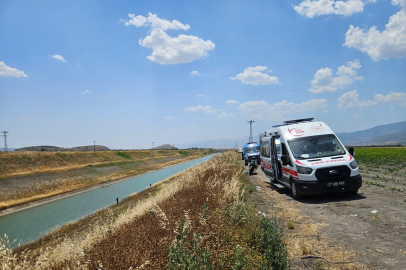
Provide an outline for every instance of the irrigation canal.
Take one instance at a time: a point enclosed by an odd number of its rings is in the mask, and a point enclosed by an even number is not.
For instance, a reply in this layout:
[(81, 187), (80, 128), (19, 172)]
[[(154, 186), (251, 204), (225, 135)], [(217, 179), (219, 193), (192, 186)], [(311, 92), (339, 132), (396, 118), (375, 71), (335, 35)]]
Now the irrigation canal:
[(0, 236), (7, 234), (10, 241), (17, 240), (13, 243), (12, 248), (35, 240), (61, 226), (70, 222), (78, 220), (87, 216), (101, 209), (116, 203), (116, 198), (123, 199), (133, 193), (142, 191), (150, 185), (161, 181), (171, 176), (210, 159), (215, 155), (211, 155), (197, 159), (163, 169), (131, 178), (127, 180), (75, 195), (23, 210), (5, 215), (0, 217)]

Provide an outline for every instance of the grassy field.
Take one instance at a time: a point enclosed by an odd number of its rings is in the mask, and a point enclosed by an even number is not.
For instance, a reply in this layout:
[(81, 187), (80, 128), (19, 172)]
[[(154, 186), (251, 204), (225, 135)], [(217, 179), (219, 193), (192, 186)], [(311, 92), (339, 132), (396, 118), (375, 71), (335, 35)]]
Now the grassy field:
[(52, 235), (13, 252), (7, 248), (7, 238), (0, 245), (0, 261), (2, 269), (35, 269), (39, 267), (43, 269), (281, 269), (288, 269), (286, 248), (282, 238), (282, 232), (275, 219), (260, 215), (247, 201), (245, 195), (247, 178), (240, 163), (240, 155), (229, 152), (215, 157), (209, 161), (174, 176), (140, 193), (128, 198), (116, 206), (103, 210), (88, 218), (60, 229)]
[(82, 189), (114, 180), (177, 164), (188, 160), (212, 153), (214, 150), (187, 150), (173, 151), (168, 150), (166, 151), (121, 151), (99, 152), (80, 152), (34, 153), (30, 152), (20, 153), (18, 152), (0, 155), (0, 169), (2, 172), (0, 180), (0, 210), (76, 190)]
[(361, 173), (369, 178), (364, 180), (364, 184), (372, 185), (404, 193), (406, 189), (406, 147), (392, 148), (388, 147), (384, 148), (369, 148), (355, 148), (355, 157), (360, 168)]

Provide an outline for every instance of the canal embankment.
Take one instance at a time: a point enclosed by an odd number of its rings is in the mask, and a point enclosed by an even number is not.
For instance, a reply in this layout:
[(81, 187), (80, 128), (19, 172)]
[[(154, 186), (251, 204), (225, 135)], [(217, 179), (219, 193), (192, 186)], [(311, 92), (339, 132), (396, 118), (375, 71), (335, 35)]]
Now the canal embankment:
[(0, 155), (0, 210), (23, 205), (28, 206), (29, 203), (53, 199), (59, 195), (70, 194), (71, 192), (93, 187), (120, 179), (177, 164), (209, 154), (208, 150), (164, 150), (160, 151), (119, 151), (97, 152), (52, 152), (19, 152)]

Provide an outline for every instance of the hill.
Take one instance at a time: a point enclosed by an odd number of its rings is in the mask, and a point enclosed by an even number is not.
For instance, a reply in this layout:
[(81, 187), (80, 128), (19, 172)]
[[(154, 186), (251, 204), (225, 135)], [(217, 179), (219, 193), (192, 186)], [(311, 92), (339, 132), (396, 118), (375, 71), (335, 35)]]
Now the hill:
[(169, 144), (162, 144), (164, 145), (157, 146), (151, 149), (154, 150), (177, 150), (179, 149)]
[(337, 133), (337, 135), (340, 139), (346, 146), (353, 145), (357, 145), (361, 146), (363, 145), (380, 144), (384, 144), (401, 143), (402, 145), (406, 145), (406, 121), (377, 126), (372, 128), (360, 131), (353, 132), (347, 133)]
[(86, 146), (82, 146), (70, 148), (64, 148), (53, 146), (34, 146), (15, 149), (15, 151), (46, 151), (50, 152), (59, 151), (95, 151), (93, 150), (100, 151), (109, 151), (110, 149), (104, 146), (99, 145), (93, 146), (95, 145), (90, 145)]

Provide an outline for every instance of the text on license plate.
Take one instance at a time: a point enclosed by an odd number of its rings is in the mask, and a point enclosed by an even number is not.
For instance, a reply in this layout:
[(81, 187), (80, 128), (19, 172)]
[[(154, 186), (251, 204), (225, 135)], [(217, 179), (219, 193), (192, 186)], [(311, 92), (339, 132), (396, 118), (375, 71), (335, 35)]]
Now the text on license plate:
[(333, 187), (331, 186), (335, 187), (340, 186), (344, 186), (345, 184), (345, 182), (344, 181), (341, 181), (337, 182), (331, 182), (327, 183), (327, 187)]

